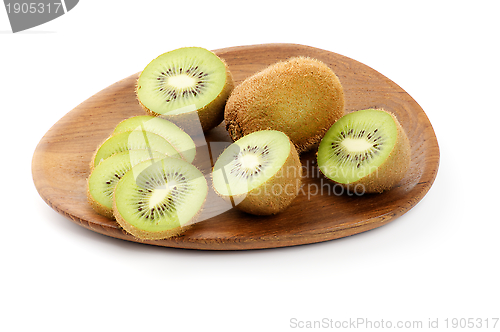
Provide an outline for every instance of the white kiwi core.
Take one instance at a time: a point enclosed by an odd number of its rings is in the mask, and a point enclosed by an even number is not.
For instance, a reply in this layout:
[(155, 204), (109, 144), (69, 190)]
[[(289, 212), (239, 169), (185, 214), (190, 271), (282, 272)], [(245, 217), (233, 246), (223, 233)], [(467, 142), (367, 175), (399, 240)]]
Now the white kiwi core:
[(178, 75), (172, 76), (168, 78), (168, 84), (179, 89), (183, 89), (192, 87), (196, 86), (196, 82), (195, 78), (186, 74), (180, 74)]
[(259, 165), (262, 162), (257, 155), (250, 154), (246, 154), (241, 157), (241, 162), (242, 168), (247, 169), (245, 170), (251, 171), (256, 170)]
[(149, 199), (149, 209), (153, 208), (167, 198), (167, 194), (168, 195), (170, 191), (168, 187), (162, 186), (164, 187), (158, 187), (154, 189)]
[(364, 138), (345, 138), (341, 143), (341, 145), (349, 151), (356, 152), (362, 152), (370, 149), (374, 145), (370, 142), (369, 142)]

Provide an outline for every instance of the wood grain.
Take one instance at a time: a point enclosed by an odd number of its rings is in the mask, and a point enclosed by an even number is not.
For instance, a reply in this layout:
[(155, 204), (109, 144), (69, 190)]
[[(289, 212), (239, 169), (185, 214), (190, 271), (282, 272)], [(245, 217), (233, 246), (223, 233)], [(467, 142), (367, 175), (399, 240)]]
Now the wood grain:
[[(160, 246), (197, 249), (220, 250), (235, 250), (268, 248), (298, 245), (325, 241), (352, 235), (384, 225), (402, 215), (418, 203), (428, 191), (436, 177), (439, 161), (439, 148), (433, 129), (426, 115), (419, 105), (399, 86), (378, 72), (356, 61), (332, 52), (306, 46), (291, 44), (265, 44), (222, 49), (214, 51), (227, 62), (237, 84), (252, 74), (279, 60), (285, 60), (294, 56), (308, 56), (325, 62), (337, 73), (345, 91), (347, 112), (368, 108), (383, 108), (396, 114), (411, 142), (412, 158), (410, 171), (397, 187), (385, 193), (359, 196), (341, 193), (340, 187), (333, 184), (320, 175), (316, 166), (314, 151), (301, 155), (304, 173), (304, 186), (300, 194), (286, 211), (278, 215), (258, 218), (232, 209), (225, 211), (225, 207), (217, 201), (208, 203), (205, 216), (214, 216), (195, 224), (183, 234), (174, 238), (156, 241), (140, 241), (125, 232), (114, 222), (96, 214), (87, 202), (86, 193), (86, 179), (89, 174), (89, 162), (95, 149), (111, 132), (120, 121), (131, 116), (144, 114), (135, 97), (134, 86), (139, 73), (134, 74), (108, 87), (77, 106), (57, 122), (42, 138), (35, 151), (32, 162), (33, 180), (40, 195), (49, 206), (77, 224), (96, 232), (116, 238)], [(207, 134), (207, 142), (230, 142), (222, 124)], [(201, 146), (195, 162), (206, 172), (209, 168), (206, 146)]]

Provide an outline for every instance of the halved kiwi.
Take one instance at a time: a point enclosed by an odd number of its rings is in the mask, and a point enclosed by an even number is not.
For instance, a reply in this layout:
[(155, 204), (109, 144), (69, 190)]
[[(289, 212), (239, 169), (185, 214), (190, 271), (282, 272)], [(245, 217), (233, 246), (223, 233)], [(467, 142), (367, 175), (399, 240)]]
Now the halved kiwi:
[(359, 192), (374, 193), (390, 189), (403, 179), (409, 167), (410, 161), (410, 143), (401, 125), (393, 114), (379, 109), (368, 109), (353, 112), (345, 115), (332, 126), (325, 135), (320, 144), (318, 150), (317, 159), (319, 168), (325, 176), (336, 182)]
[(259, 215), (275, 214), (286, 209), (297, 195), (301, 184), (302, 170), (300, 161), (296, 150), (287, 135), (279, 131), (269, 130), (264, 130), (249, 134), (238, 140), (225, 149), (216, 162), (213, 169), (213, 188), (220, 196), (229, 200), (239, 209), (248, 213)]
[(104, 160), (93, 169), (87, 180), (87, 197), (94, 210), (98, 213), (109, 218), (113, 218), (113, 205), (112, 198), (114, 189), (119, 179), (131, 169), (135, 165), (143, 161), (152, 159), (155, 160), (166, 158), (166, 155), (156, 151), (140, 150), (131, 150), (117, 153)]
[(116, 153), (129, 150), (146, 149), (160, 152), (168, 156), (169, 156), (181, 159), (182, 158), (178, 151), (164, 138), (156, 134), (145, 131), (140, 131), (132, 131), (124, 132), (111, 136), (107, 139), (99, 146), (94, 155), (91, 162), (91, 169), (98, 165), (101, 161), (111, 156)]
[(136, 130), (150, 132), (158, 135), (164, 138), (179, 152), (183, 159), (192, 164), (196, 154), (196, 149), (195, 144), (191, 137), (176, 125), (170, 121), (157, 117), (145, 115), (143, 116), (135, 116), (122, 121), (114, 128), (113, 135), (114, 135), (124, 132)]
[(122, 228), (139, 239), (145, 239), (156, 240), (171, 237), (179, 234), (194, 222), (205, 201), (208, 192), (208, 188), (206, 180), (202, 173), (193, 165), (182, 160), (168, 157), (152, 164), (147, 161), (137, 164), (119, 180), (114, 191), (113, 208), (114, 216)]
[(234, 85), (232, 76), (225, 62), (212, 52), (201, 47), (185, 47), (162, 54), (148, 64), (142, 72), (137, 82), (137, 98), (146, 111), (155, 116), (161, 116), (181, 125), (185, 130), (191, 120), (194, 113), (201, 124), (203, 131), (208, 131), (222, 122), (225, 103)]

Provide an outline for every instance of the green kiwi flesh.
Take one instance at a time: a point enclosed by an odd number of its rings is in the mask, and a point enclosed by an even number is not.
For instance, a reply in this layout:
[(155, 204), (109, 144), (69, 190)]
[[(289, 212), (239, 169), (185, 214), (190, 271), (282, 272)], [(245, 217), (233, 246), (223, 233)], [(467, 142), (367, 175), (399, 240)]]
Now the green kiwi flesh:
[(403, 179), (409, 167), (410, 161), (410, 146), (409, 141), (403, 129), (395, 116), (388, 112), (378, 109), (366, 109), (357, 111), (347, 114), (337, 121), (326, 133), (319, 146), (317, 156), (318, 166), (322, 173), (331, 180), (349, 187), (362, 186), (356, 190), (368, 193), (381, 192), (390, 189)]
[(201, 47), (184, 47), (162, 54), (148, 64), (139, 76), (136, 92), (138, 100), (145, 110), (152, 115), (164, 117), (176, 123), (182, 123), (183, 119), (190, 118), (184, 115), (197, 113), (203, 131), (208, 131), (222, 122), (225, 103), (234, 85), (232, 76), (225, 62), (212, 52)]
[(225, 199), (230, 201), (240, 210), (257, 215), (266, 215), (275, 214), (286, 209), (297, 195), (301, 184), (302, 170), (297, 151), (287, 135), (279, 131), (271, 130), (265, 130), (255, 132), (243, 137), (232, 144), (220, 155), (214, 166), (212, 176), (214, 191)]
[(113, 218), (113, 204), (112, 200), (114, 188), (119, 180), (125, 174), (135, 165), (146, 160), (159, 160), (167, 156), (157, 151), (139, 150), (130, 150), (117, 153), (104, 160), (94, 168), (88, 178), (87, 185), (87, 193), (88, 199), (95, 211), (100, 214), (109, 218)]
[(194, 222), (204, 203), (208, 192), (208, 188), (206, 180), (202, 173), (193, 165), (183, 160), (167, 157), (152, 164), (147, 161), (136, 165), (119, 180), (114, 191), (113, 212), (117, 221), (122, 228), (137, 238), (144, 240), (158, 240), (178, 235)]
[(224, 117), (227, 131), (234, 141), (252, 132), (267, 129), (279, 130), (285, 133), (296, 146), (299, 153), (312, 149), (319, 142), (330, 126), (344, 114), (344, 92), (340, 81), (331, 68), (321, 61), (304, 57), (299, 57), (274, 64), (246, 79), (234, 89), (226, 104)]
[(114, 135), (124, 132), (136, 130), (150, 132), (158, 135), (164, 138), (179, 152), (183, 159), (192, 164), (196, 154), (196, 149), (195, 144), (191, 137), (176, 125), (170, 121), (157, 117), (145, 115), (143, 116), (135, 116), (122, 121), (116, 126), (113, 135)]
[(182, 158), (178, 151), (164, 138), (156, 134), (145, 131), (138, 131), (133, 131), (123, 132), (111, 136), (100, 145), (93, 156), (91, 164), (91, 170), (100, 163), (100, 162), (116, 153), (129, 150), (146, 149), (157, 151), (169, 156), (181, 159)]

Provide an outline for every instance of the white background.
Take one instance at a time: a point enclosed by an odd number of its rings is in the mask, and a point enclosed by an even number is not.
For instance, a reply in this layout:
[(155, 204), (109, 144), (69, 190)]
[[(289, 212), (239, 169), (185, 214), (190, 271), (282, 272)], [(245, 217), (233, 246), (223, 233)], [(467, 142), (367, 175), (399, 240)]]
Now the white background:
[[(303, 322), (326, 319), (341, 321), (364, 318), (375, 322), (421, 320), (426, 328), (429, 319), (438, 319), (442, 328), (446, 318), (489, 318), (500, 317), (499, 222), (498, 130), (500, 58), (498, 8), (496, 1), (368, 1), (321, 1), (279, 2), (254, 0), (243, 4), (236, 1), (152, 1), (82, 0), (74, 9), (58, 19), (18, 34), (12, 34), (4, 8), (0, 6), (0, 84), (2, 124), (2, 206), (0, 252), (1, 258), (0, 331), (282, 331), (311, 329), (292, 328), (291, 319)], [(110, 238), (82, 228), (54, 212), (39, 196), (32, 181), (31, 158), (39, 140), (63, 115), (100, 90), (138, 71), (159, 54), (185, 45), (215, 49), (233, 46), (276, 42), (303, 44), (339, 53), (372, 67), (404, 88), (424, 109), (434, 128), (440, 145), (441, 159), (437, 179), (425, 198), (407, 214), (381, 228), (344, 239), (291, 248), (238, 252), (205, 252), (140, 245)]]

